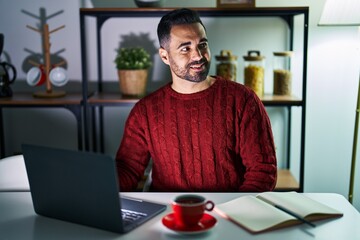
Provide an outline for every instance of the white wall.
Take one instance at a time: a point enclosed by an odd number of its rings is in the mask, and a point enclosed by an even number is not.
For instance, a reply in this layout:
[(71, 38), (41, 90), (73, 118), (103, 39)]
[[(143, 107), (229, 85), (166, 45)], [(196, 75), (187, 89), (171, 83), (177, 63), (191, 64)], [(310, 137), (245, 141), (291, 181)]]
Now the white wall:
[[(355, 107), (360, 67), (359, 40), (356, 27), (318, 27), (317, 25), (325, 0), (312, 1), (308, 0), (255, 0), (258, 7), (291, 6), (310, 6), (310, 14), (308, 59), (305, 164), (305, 192), (337, 192), (347, 197), (348, 191), (350, 164), (355, 116)], [(45, 8), (48, 15), (64, 10), (60, 14), (48, 20), (51, 30), (64, 24), (66, 28), (51, 35), (52, 51), (66, 50), (58, 54), (69, 62), (67, 67), (71, 81), (80, 83), (81, 76), (79, 17), (79, 7), (103, 6), (136, 7), (132, 0), (117, 1), (113, 0), (75, 1), (71, 0), (55, 1), (37, 0), (33, 1), (21, 0), (0, 0), (0, 32), (5, 34), (4, 53), (0, 59), (10, 61), (18, 68), (18, 78), (13, 88), (17, 90), (34, 91), (25, 84), (26, 68), (23, 61), (30, 55), (24, 48), (41, 53), (41, 44), (39, 34), (26, 28), (27, 24), (35, 27), (39, 20), (26, 14), (23, 10), (38, 16), (40, 8)], [(75, 121), (70, 113), (62, 109), (20, 109), (4, 109), (7, 156), (20, 151), (21, 142), (31, 141), (38, 144), (53, 145), (69, 148), (76, 148), (77, 141)], [(226, 46), (230, 45), (239, 58), (238, 76), (242, 75), (242, 57), (249, 49), (258, 48), (266, 57), (267, 75), (271, 70), (271, 52), (283, 47), (286, 33), (276, 27), (284, 24), (276, 19), (266, 22), (256, 19), (246, 19), (240, 22), (224, 23), (229, 25), (234, 24), (245, 29), (236, 39), (237, 46), (233, 45), (235, 38), (227, 38), (226, 30), (233, 32), (231, 28), (222, 28), (223, 34), (208, 31), (213, 58)], [(121, 29), (119, 20), (110, 20), (103, 26), (103, 44), (109, 50), (103, 53), (104, 61), (104, 79), (116, 85), (116, 74), (113, 63), (114, 51), (123, 34), (145, 32), (149, 32), (150, 38), (157, 47), (156, 32), (148, 29), (156, 27), (157, 20), (137, 19), (128, 21), (125, 28)], [(122, 135), (123, 124), (129, 109), (111, 107), (105, 109), (106, 119), (105, 139), (106, 153), (114, 155)], [(284, 123), (283, 114), (276, 109), (269, 109), (279, 154), (284, 153), (282, 127)], [(167, 0), (165, 7), (215, 7), (216, 0), (185, 1)], [(152, 83), (167, 81), (166, 77), (166, 69), (155, 55), (154, 79)], [(261, 32), (269, 31), (268, 36), (273, 40), (267, 42), (262, 35), (256, 35), (262, 25)], [(358, 163), (355, 189), (360, 187), (360, 163)], [(205, 18), (206, 25), (217, 26), (224, 20), (213, 21)], [(360, 192), (356, 190), (355, 204), (360, 210)], [(93, 30), (89, 28), (89, 43), (94, 45)], [(96, 79), (96, 68), (90, 68), (90, 76), (92, 80)], [(265, 91), (271, 92), (271, 82), (266, 81)], [(90, 53), (90, 67), (95, 65), (94, 55)], [(213, 61), (211, 73), (214, 73), (215, 59)], [(254, 28), (245, 27), (254, 24)]]

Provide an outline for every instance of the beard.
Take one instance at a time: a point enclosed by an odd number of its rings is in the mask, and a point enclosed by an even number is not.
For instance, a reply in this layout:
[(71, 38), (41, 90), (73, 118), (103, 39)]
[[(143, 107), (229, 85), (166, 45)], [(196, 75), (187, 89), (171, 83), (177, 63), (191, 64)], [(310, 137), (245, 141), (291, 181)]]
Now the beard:
[[(209, 72), (210, 66), (210, 62), (205, 58), (200, 59), (202, 60), (192, 62), (188, 64), (183, 68), (182, 68), (174, 62), (172, 58), (169, 59), (171, 68), (175, 75), (180, 78), (192, 82), (196, 82), (196, 83), (204, 81), (207, 77)], [(203, 64), (203, 70), (198, 72), (192, 73), (191, 72), (191, 66), (196, 65), (200, 65), (198, 64)]]

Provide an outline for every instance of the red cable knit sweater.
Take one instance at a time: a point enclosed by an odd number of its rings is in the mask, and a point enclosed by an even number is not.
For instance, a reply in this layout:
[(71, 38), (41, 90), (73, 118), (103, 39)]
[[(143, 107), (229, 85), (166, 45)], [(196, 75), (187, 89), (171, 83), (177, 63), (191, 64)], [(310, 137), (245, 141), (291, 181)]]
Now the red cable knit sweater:
[(117, 154), (117, 164), (120, 188), (124, 191), (134, 190), (143, 175), (150, 158), (153, 160), (151, 190), (156, 191), (238, 191), (255, 192), (272, 190), (276, 182), (276, 158), (272, 132), (269, 119), (262, 103), (252, 91), (240, 84), (220, 78), (217, 78), (214, 84), (207, 89), (193, 94), (181, 94), (174, 91), (169, 84), (139, 101), (132, 110), (126, 123), (124, 135)]

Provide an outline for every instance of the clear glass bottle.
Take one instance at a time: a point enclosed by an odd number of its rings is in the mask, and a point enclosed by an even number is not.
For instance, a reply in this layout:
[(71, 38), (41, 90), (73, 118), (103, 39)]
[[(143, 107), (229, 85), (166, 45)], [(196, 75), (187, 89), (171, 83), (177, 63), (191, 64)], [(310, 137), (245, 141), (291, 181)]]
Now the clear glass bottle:
[(237, 73), (237, 56), (233, 55), (231, 51), (227, 50), (221, 50), (220, 55), (216, 56), (215, 57), (218, 62), (216, 66), (216, 75), (223, 77), (229, 80), (236, 81)]
[(292, 91), (292, 83), (291, 62), (291, 58), (293, 54), (294, 53), (290, 51), (286, 51), (284, 52), (274, 52), (273, 67), (273, 94), (278, 95), (291, 95)]
[(245, 60), (244, 79), (244, 84), (249, 87), (261, 98), (264, 94), (264, 87), (265, 61), (265, 57), (260, 55), (260, 51), (248, 51), (248, 52), (247, 56), (243, 56), (244, 60)]

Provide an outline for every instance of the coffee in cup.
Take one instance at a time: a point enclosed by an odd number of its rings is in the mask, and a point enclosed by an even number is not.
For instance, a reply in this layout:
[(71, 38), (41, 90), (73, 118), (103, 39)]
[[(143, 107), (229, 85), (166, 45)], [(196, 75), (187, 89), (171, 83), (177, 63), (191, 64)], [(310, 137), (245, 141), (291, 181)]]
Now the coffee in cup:
[(207, 200), (203, 197), (199, 195), (190, 194), (181, 195), (176, 197), (173, 201), (171, 205), (173, 210), (174, 216), (176, 223), (180, 226), (189, 227), (196, 226), (200, 221), (203, 216), (205, 211), (212, 211), (215, 205), (211, 200)]

